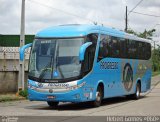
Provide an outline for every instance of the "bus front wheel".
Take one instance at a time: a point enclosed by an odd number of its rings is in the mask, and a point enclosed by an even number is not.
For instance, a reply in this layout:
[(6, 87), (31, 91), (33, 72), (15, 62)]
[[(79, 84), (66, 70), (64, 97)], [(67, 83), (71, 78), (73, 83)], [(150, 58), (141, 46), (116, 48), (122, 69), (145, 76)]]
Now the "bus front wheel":
[(97, 88), (96, 95), (96, 100), (94, 101), (92, 101), (92, 105), (95, 107), (99, 107), (101, 104), (103, 96), (103, 91), (101, 87), (100, 86)]
[(47, 101), (48, 105), (51, 107), (56, 108), (58, 106), (59, 102)]

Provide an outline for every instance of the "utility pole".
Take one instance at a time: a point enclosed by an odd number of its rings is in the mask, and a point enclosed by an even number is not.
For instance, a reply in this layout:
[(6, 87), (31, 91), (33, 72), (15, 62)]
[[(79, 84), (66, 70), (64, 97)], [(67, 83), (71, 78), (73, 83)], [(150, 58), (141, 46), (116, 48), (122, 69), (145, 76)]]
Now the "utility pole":
[(154, 54), (155, 52), (155, 47), (156, 45), (154, 40), (154, 42)]
[[(21, 22), (20, 37), (20, 47), (22, 47), (25, 43), (25, 0), (22, 0), (21, 16)], [(19, 76), (18, 87), (18, 91), (23, 90), (24, 90), (24, 77), (25, 73), (24, 68), (24, 61), (19, 60)]]
[(128, 16), (127, 9), (127, 5), (126, 7), (126, 11), (125, 24), (125, 32), (127, 32), (128, 26)]

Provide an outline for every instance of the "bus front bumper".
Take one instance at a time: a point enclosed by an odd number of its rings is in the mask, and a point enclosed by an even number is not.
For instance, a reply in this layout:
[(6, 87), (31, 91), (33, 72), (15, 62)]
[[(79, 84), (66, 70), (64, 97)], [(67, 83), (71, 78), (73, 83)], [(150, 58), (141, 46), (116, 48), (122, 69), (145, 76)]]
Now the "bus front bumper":
[(38, 92), (34, 90), (30, 89), (28, 89), (28, 97), (30, 101), (51, 101), (66, 102), (81, 102), (83, 101), (82, 96), (80, 93), (81, 93), (80, 90), (81, 89), (79, 89), (72, 91), (60, 93), (46, 93)]
[[(66, 102), (81, 102), (90, 101), (94, 100), (93, 89), (89, 87), (87, 87), (86, 82), (82, 82), (78, 84), (77, 81), (74, 81), (66, 83), (61, 84), (47, 83), (40, 83), (30, 80), (28, 80), (28, 99), (31, 101), (49, 101)], [(66, 84), (69, 84), (69, 87), (61, 87), (62, 85), (66, 86)]]

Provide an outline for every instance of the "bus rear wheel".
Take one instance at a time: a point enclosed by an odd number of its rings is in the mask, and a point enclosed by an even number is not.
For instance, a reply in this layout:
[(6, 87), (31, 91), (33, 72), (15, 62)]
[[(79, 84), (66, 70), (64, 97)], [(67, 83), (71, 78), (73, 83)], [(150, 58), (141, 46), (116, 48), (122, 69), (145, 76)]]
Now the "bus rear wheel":
[(48, 105), (53, 108), (56, 108), (58, 106), (59, 102), (47, 101)]
[(138, 82), (136, 86), (136, 90), (134, 94), (129, 95), (125, 96), (130, 99), (138, 100), (140, 98), (141, 86), (139, 82)]
[(99, 85), (96, 92), (96, 100), (94, 101), (92, 101), (92, 105), (95, 107), (99, 107), (101, 104), (103, 96), (103, 91), (101, 87)]
[(138, 100), (140, 97), (141, 87), (140, 83), (137, 83), (136, 87), (136, 91), (133, 97), (134, 99)]

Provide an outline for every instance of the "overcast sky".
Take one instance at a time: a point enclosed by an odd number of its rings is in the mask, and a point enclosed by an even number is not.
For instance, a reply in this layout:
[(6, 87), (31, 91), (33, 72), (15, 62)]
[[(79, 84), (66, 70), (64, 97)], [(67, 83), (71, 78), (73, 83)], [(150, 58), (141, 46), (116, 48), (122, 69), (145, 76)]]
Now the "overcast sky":
[[(98, 22), (98, 24), (104, 24), (105, 26), (109, 26), (117, 28), (124, 31), (125, 8), (126, 4), (128, 6), (128, 10), (130, 10), (141, 0), (62, 0), (26, 0), (26, 34), (35, 34), (40, 30), (47, 27), (52, 26), (63, 24), (93, 24), (90, 20)], [(0, 34), (20, 34), (20, 26), (21, 4), (21, 0), (0, 0)], [(160, 17), (155, 17), (145, 16), (133, 13), (130, 13), (129, 18), (129, 28), (141, 33), (145, 29), (152, 29), (154, 26), (157, 30), (156, 35), (160, 36), (160, 25), (155, 26), (156, 24), (160, 23)], [(143, 0), (137, 7), (134, 11), (149, 14), (160, 16), (160, 0)], [(68, 13), (71, 13), (80, 17), (73, 16)], [(60, 9), (61, 11), (52, 8)], [(64, 10), (66, 13), (63, 13)]]

